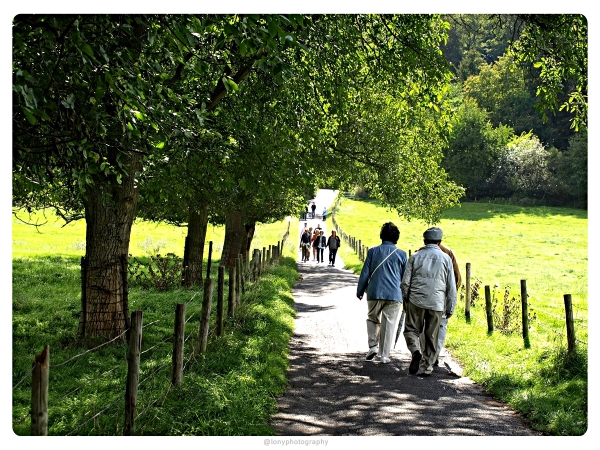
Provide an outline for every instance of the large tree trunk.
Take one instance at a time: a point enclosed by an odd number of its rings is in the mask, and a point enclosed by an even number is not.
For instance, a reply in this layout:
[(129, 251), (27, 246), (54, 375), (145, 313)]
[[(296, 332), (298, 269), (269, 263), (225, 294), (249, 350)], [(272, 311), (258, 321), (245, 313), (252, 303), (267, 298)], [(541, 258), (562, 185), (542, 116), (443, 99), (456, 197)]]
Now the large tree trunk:
[(195, 285), (201, 285), (203, 281), (203, 254), (206, 237), (208, 220), (208, 205), (204, 204), (198, 209), (190, 205), (188, 225), (188, 233), (185, 241), (185, 245), (183, 267), (183, 276), (182, 285), (188, 287)]
[(135, 155), (130, 158), (130, 176), (124, 177), (120, 185), (115, 179), (97, 179), (93, 188), (89, 190), (85, 203), (86, 233), (86, 255), (82, 263), (82, 309), (79, 333), (84, 337), (97, 336), (108, 338), (116, 337), (124, 332), (129, 321), (127, 299), (127, 266), (131, 229), (135, 216), (138, 194), (133, 175), (141, 170), (141, 156)]
[(221, 264), (228, 268), (234, 267), (236, 259), (241, 252), (245, 233), (245, 228), (243, 222), (243, 215), (241, 211), (232, 211), (228, 213), (225, 222), (225, 235), (221, 259)]

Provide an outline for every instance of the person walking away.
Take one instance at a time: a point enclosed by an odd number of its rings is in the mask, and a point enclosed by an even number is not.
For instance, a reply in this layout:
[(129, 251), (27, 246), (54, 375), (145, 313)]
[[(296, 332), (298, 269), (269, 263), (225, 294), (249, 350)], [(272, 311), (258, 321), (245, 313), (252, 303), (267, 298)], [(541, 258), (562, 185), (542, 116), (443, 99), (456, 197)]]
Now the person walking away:
[(312, 212), (312, 216), (313, 220), (315, 218), (315, 214), (316, 206), (315, 202), (312, 202), (311, 208)]
[(335, 266), (335, 260), (337, 252), (340, 246), (340, 239), (337, 235), (336, 231), (332, 230), (331, 234), (327, 240), (326, 247), (329, 247), (329, 254), (328, 261), (329, 261), (328, 265)]
[(310, 256), (310, 232), (307, 230), (305, 230), (301, 237), (300, 243), (300, 247), (302, 255), (302, 262), (307, 262)]
[[(441, 319), (444, 312), (448, 319), (452, 316), (456, 303), (456, 287), (451, 259), (439, 247), (443, 234), (441, 228), (433, 227), (426, 230), (423, 235), (425, 247), (414, 254), (409, 259), (401, 283), (401, 291), (405, 301), (404, 306), (406, 314), (404, 336), (408, 348), (411, 353), (411, 361), (408, 373), (427, 376), (432, 374), (438, 348), (437, 344)], [(420, 341), (421, 334), (425, 334), (425, 345), (421, 348)]]
[(382, 225), (380, 233), (381, 245), (369, 249), (359, 279), (357, 287), (357, 296), (360, 301), (366, 291), (368, 311), (366, 323), (367, 327), (367, 337), (369, 349), (366, 356), (366, 360), (372, 360), (377, 356), (380, 362), (385, 364), (390, 362), (390, 352), (395, 339), (395, 334), (398, 323), (400, 307), (403, 300), (403, 296), (400, 286), (407, 264), (407, 253), (395, 246), (400, 236), (400, 231), (393, 223), (388, 222)]
[(326, 222), (327, 214), (327, 209), (325, 206), (323, 209), (322, 218), (323, 216), (323, 221)]
[(313, 260), (317, 260), (318, 262), (318, 246), (319, 242), (318, 241), (318, 237), (320, 236), (321, 230), (320, 228), (316, 228), (312, 237), (311, 242), (312, 247), (313, 251)]
[[(462, 280), (457, 260), (454, 253), (450, 248), (445, 246), (440, 243), (439, 246), (442, 251), (450, 257), (452, 264), (457, 292), (457, 296), (462, 282)], [(434, 366), (439, 365), (439, 356), (444, 344), (447, 331), (448, 318), (444, 312), (441, 319), (437, 343), (438, 343)], [(424, 349), (425, 343), (425, 334), (421, 334), (420, 341), (420, 347)], [(421, 247), (418, 251), (423, 249), (425, 247)]]
[(324, 261), (324, 250), (326, 246), (327, 242), (327, 239), (323, 230), (322, 231), (321, 229), (320, 234), (317, 238), (318, 242), (317, 251), (317, 262), (319, 263), (323, 263)]

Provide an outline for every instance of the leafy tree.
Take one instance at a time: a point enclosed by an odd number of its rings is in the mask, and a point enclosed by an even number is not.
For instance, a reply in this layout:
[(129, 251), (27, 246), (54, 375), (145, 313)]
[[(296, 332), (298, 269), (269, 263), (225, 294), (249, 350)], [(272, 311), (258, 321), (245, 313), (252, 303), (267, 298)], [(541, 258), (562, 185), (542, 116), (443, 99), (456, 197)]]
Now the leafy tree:
[(466, 98), (457, 110), (450, 121), (451, 129), (448, 145), (444, 152), (444, 159), (442, 164), (453, 181), (466, 188), (466, 197), (472, 199), (480, 198), (490, 194), (486, 186), (487, 181), (492, 174), (503, 149), (514, 136), (513, 130), (509, 127), (504, 125), (494, 128), (488, 118), (487, 114), (479, 108), (474, 100)]
[(582, 131), (572, 136), (569, 140), (569, 145), (567, 151), (561, 152), (555, 150), (550, 153), (548, 164), (549, 168), (554, 174), (554, 183), (551, 193), (559, 199), (569, 201), (573, 206), (587, 208), (588, 188), (588, 135), (587, 131)]
[[(189, 16), (121, 16), (99, 15), (75, 16), (40, 16), (16, 16), (13, 27), (14, 49), (13, 61), (14, 197), (15, 206), (53, 205), (77, 217), (84, 211), (87, 226), (81, 329), (83, 336), (119, 336), (125, 328), (128, 315), (125, 275), (131, 225), (135, 216), (138, 196), (138, 178), (146, 158), (155, 154), (158, 161), (166, 148), (183, 148), (182, 142), (193, 137), (195, 128), (202, 128), (202, 123), (229, 91), (234, 91), (255, 65), (281, 74), (275, 60), (279, 46), (289, 45), (289, 34), (279, 35), (282, 26), (293, 28), (297, 23), (282, 16), (257, 17)], [(208, 42), (215, 53), (201, 53)], [(270, 38), (273, 29), (280, 39)]]
[(507, 149), (500, 160), (499, 166), (506, 180), (506, 183), (510, 191), (515, 195), (521, 197), (543, 199), (550, 188), (552, 175), (548, 167), (548, 152), (536, 136), (524, 133), (513, 140), (507, 145)]
[(565, 110), (572, 114), (572, 127), (576, 130), (587, 128), (588, 80), (588, 29), (586, 16), (574, 14), (533, 14), (531, 15), (518, 15), (518, 19), (523, 22), (519, 37), (510, 44), (509, 53), (517, 61), (531, 68), (537, 83), (536, 93), (540, 100), (538, 108), (544, 118), (548, 118), (548, 112), (555, 113), (560, 110)]

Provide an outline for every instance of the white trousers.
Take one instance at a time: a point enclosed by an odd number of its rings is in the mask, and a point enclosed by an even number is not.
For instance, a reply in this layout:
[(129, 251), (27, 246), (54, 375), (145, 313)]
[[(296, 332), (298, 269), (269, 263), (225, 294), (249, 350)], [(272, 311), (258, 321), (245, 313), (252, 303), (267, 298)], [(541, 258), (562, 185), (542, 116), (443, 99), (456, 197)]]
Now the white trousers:
[(367, 300), (368, 309), (367, 326), (368, 342), (369, 348), (379, 346), (378, 356), (382, 357), (388, 357), (395, 341), (396, 330), (399, 319), (399, 313), (401, 306), (401, 302), (380, 300)]

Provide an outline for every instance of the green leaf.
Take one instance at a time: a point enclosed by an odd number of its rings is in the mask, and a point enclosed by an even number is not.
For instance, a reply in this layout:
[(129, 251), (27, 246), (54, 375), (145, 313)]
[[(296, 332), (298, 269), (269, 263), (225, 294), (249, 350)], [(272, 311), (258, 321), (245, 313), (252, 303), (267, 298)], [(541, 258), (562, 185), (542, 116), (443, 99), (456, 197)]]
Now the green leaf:
[(28, 108), (23, 107), (22, 110), (29, 122), (33, 125), (37, 124), (37, 120), (30, 110), (26, 109)]
[(94, 56), (93, 51), (90, 45), (88, 44), (84, 44), (81, 46), (81, 50), (89, 56), (92, 57)]

